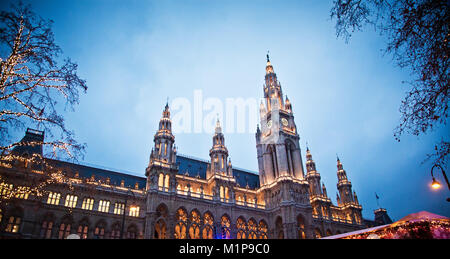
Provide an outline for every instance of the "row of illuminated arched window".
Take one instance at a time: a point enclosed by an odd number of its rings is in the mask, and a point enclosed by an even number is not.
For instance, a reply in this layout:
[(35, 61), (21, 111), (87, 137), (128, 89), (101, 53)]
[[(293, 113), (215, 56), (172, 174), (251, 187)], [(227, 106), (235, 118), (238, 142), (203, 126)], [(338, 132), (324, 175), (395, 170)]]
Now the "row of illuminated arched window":
[[(60, 227), (54, 227), (55, 223), (51, 216), (43, 220), (41, 224), (41, 228), (39, 238), (49, 239), (54, 238), (63, 239), (67, 238), (71, 234), (76, 234), (82, 239), (94, 238), (95, 239), (119, 239), (121, 232), (121, 224), (118, 222), (113, 223), (110, 230), (108, 232), (106, 221), (101, 220), (95, 224), (94, 228), (90, 228), (89, 221), (85, 218), (81, 220), (76, 228), (73, 228), (74, 225), (72, 220), (68, 217), (63, 218), (59, 226)], [(137, 226), (133, 224), (131, 224), (124, 233), (123, 238), (131, 239), (135, 239), (139, 237), (143, 233), (139, 233)]]
[(10, 198), (9, 196), (13, 196), (14, 198), (23, 199), (28, 199), (29, 197), (30, 189), (31, 191), (30, 187), (23, 186), (19, 186), (14, 189), (14, 188), (13, 184), (10, 184), (3, 182), (1, 183), (0, 184), (0, 197), (3, 198), (7, 197)]
[[(78, 196), (71, 194), (67, 194), (64, 201), (64, 206), (71, 208), (77, 207), (78, 200)], [(47, 200), (47, 204), (54, 205), (60, 205), (61, 194), (56, 192), (49, 192)], [(106, 213), (110, 213), (111, 211), (110, 200), (99, 200), (98, 204), (97, 211)], [(85, 197), (82, 202), (81, 209), (86, 210), (93, 210), (94, 206), (94, 199), (90, 197)], [(114, 209), (111, 213), (122, 215), (125, 213), (125, 204), (121, 202), (115, 202), (114, 205)], [(139, 217), (140, 207), (135, 205), (129, 206), (129, 211), (128, 216)]]
[[(216, 226), (212, 213), (208, 212), (204, 213), (203, 218), (198, 210), (194, 209), (188, 214), (183, 208), (179, 208), (176, 212), (175, 218), (176, 222), (174, 230), (174, 239), (228, 239), (232, 238), (231, 223), (230, 219), (227, 215), (223, 215), (220, 219), (220, 226)], [(239, 217), (236, 222), (236, 239), (267, 239), (268, 237), (267, 233), (268, 229), (267, 225), (263, 219), (258, 223), (252, 217), (247, 223), (243, 217)], [(155, 233), (154, 237), (162, 239), (167, 238), (167, 230), (166, 219), (167, 212), (166, 208), (160, 206), (157, 211), (159, 217), (155, 223)]]
[[(118, 222), (113, 223), (108, 232), (107, 224), (105, 220), (99, 220), (94, 226), (94, 228), (90, 228), (90, 224), (88, 219), (84, 218), (76, 225), (75, 225), (72, 217), (68, 215), (62, 218), (58, 227), (56, 224), (53, 214), (48, 213), (41, 222), (40, 227), (39, 238), (50, 239), (52, 238), (63, 239), (67, 238), (71, 234), (77, 234), (82, 239), (92, 238), (97, 239), (109, 238), (112, 239), (119, 239), (121, 232), (121, 224)], [(23, 212), (22, 208), (14, 208), (9, 214), (4, 231), (10, 233), (19, 233), (22, 222)], [(142, 235), (135, 224), (130, 224), (124, 232), (123, 238), (135, 239)], [(0, 224), (5, 217), (4, 216), (2, 209), (0, 207)]]

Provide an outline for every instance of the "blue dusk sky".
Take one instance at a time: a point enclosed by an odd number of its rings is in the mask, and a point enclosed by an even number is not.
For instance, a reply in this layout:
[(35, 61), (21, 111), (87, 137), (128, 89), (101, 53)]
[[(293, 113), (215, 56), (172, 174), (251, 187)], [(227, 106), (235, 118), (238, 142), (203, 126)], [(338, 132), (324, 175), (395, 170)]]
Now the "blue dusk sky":
[[(394, 138), (393, 133), (400, 120), (399, 106), (409, 87), (401, 82), (412, 79), (408, 71), (399, 69), (388, 55), (383, 55), (385, 40), (369, 28), (363, 32), (355, 33), (349, 42), (336, 38), (334, 22), (329, 19), (333, 1), (196, 1), (64, 0), (36, 0), (30, 2), (34, 11), (42, 17), (54, 20), (55, 39), (66, 55), (79, 65), (79, 76), (86, 80), (89, 88), (86, 95), (82, 95), (75, 112), (66, 112), (67, 127), (75, 131), (77, 140), (88, 145), (82, 162), (103, 166), (142, 176), (148, 164), (154, 136), (166, 101), (182, 97), (193, 103), (194, 90), (201, 90), (204, 98), (217, 98), (224, 103), (227, 98), (262, 99), (267, 50), (283, 90), (292, 103), (304, 161), (307, 142), (330, 197), (336, 204), (336, 154), (338, 154), (362, 206), (364, 218), (373, 219), (373, 211), (378, 208), (375, 192), (380, 197), (379, 203), (395, 221), (408, 214), (424, 210), (450, 217), (450, 203), (445, 201), (450, 194), (446, 188), (436, 191), (430, 189), (430, 163), (422, 163), (428, 153), (433, 152), (434, 144), (450, 131), (442, 127), (419, 137), (404, 135), (398, 143)], [(225, 140), (233, 166), (258, 172), (255, 142), (256, 125), (249, 125), (244, 133), (225, 134)], [(175, 134), (178, 152), (207, 160), (212, 143), (212, 132)], [(6, 9), (11, 1), (2, 1), (1, 9)], [(436, 170), (437, 179), (444, 183), (442, 175)]]

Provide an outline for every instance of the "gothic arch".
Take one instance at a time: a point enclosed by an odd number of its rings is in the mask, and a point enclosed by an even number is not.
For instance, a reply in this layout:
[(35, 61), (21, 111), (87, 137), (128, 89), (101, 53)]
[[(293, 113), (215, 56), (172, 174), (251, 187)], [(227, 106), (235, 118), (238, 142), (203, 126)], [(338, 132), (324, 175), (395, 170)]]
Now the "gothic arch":
[(168, 215), (168, 208), (166, 204), (164, 203), (160, 203), (156, 209), (156, 218), (161, 218), (159, 217), (166, 218)]
[(248, 239), (257, 239), (258, 237), (257, 233), (258, 231), (258, 226), (257, 222), (254, 218), (250, 218), (247, 223), (248, 235)]
[(82, 239), (87, 239), (89, 235), (89, 224), (90, 226), (89, 220), (87, 217), (83, 217), (79, 222), (78, 224), (77, 233), (80, 237)]
[(315, 228), (314, 231), (316, 240), (317, 239), (322, 238), (322, 233), (319, 228)]
[(46, 212), (42, 217), (41, 224), (41, 228), (39, 237), (42, 238), (46, 239), (50, 239), (52, 236), (53, 231), (55, 223), (55, 217), (53, 213), (49, 212)]
[(220, 223), (221, 225), (221, 239), (230, 239), (231, 237), (231, 223), (230, 218), (227, 214), (223, 214), (225, 215), (222, 215)]
[(113, 223), (111, 227), (110, 238), (113, 239), (118, 239), (120, 238), (121, 230), (121, 223), (117, 221)]
[(236, 238), (239, 239), (246, 239), (247, 237), (247, 224), (245, 218), (242, 216), (241, 216), (237, 218), (236, 222), (237, 234)]
[(295, 176), (295, 170), (296, 166), (294, 158), (295, 151), (297, 148), (297, 147), (294, 142), (289, 139), (287, 139), (286, 138), (285, 143), (286, 161), (289, 175)]
[(214, 237), (214, 218), (213, 214), (209, 211), (206, 211), (203, 215), (203, 221), (202, 238), (205, 239), (213, 239)]
[(138, 235), (138, 230), (137, 226), (133, 223), (129, 225), (127, 229), (127, 233), (126, 238), (129, 239), (137, 239)]
[(94, 238), (99, 239), (104, 239), (105, 237), (105, 236), (107, 225), (106, 221), (104, 219), (100, 219), (95, 225), (94, 232)]
[(155, 229), (154, 238), (157, 239), (166, 239), (167, 226), (165, 221), (164, 218), (160, 218), (156, 221), (155, 225)]
[(278, 163), (277, 159), (276, 146), (272, 144), (273, 145), (268, 145), (266, 152), (270, 154), (269, 159), (272, 171), (273, 177), (273, 179), (276, 179), (278, 175)]
[(188, 215), (186, 209), (183, 207), (181, 207), (177, 209), (175, 216), (175, 221), (176, 223), (174, 237), (176, 239), (186, 239), (187, 236), (186, 235)]
[(275, 234), (277, 239), (284, 239), (284, 237), (283, 222), (281, 216), (278, 216), (275, 221)]
[(59, 239), (63, 239), (67, 238), (68, 235), (70, 235), (74, 220), (73, 221), (73, 216), (69, 214), (63, 216), (60, 222), (58, 233), (58, 237)]
[(200, 239), (200, 227), (202, 219), (201, 216), (200, 212), (196, 209), (194, 209), (190, 212), (189, 219), (189, 238), (192, 239)]
[(6, 225), (5, 229), (4, 230), (5, 232), (16, 233), (20, 233), (23, 219), (24, 211), (20, 206), (15, 205), (10, 209), (8, 211), (8, 216), (5, 221)]
[(261, 221), (260, 219), (258, 226), (259, 238), (262, 239), (266, 239), (268, 238), (267, 234), (268, 230), (268, 226), (265, 220), (263, 218)]
[(298, 238), (301, 239), (306, 239), (305, 224), (305, 219), (303, 215), (301, 214), (300, 213), (297, 217), (297, 228)]

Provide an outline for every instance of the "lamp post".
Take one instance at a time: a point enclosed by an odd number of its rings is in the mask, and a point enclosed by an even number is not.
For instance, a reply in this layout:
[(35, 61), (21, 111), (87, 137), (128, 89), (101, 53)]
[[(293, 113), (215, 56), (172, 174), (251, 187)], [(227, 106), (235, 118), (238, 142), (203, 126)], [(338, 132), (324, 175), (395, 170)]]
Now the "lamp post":
[(128, 197), (128, 193), (131, 193), (132, 194), (134, 199), (136, 199), (134, 194), (129, 188), (128, 190), (125, 197), (124, 208), (122, 222), (121, 230), (120, 239), (123, 239), (124, 227), (125, 225), (126, 211)]
[[(441, 184), (434, 178), (433, 171), (435, 167), (438, 167), (441, 171), (447, 184), (449, 191), (450, 189), (450, 185), (448, 179), (444, 170), (439, 164), (435, 164), (431, 169), (432, 182), (431, 187), (435, 189), (439, 189), (441, 186)], [(447, 201), (450, 202), (450, 198), (447, 198)]]

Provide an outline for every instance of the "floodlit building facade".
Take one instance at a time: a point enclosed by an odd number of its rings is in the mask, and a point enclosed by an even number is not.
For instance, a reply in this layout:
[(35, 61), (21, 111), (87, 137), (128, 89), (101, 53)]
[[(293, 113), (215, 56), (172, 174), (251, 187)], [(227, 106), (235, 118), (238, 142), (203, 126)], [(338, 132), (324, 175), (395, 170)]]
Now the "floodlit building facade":
[[(20, 161), (3, 161), (0, 167), (0, 195), (5, 198), (11, 190), (19, 188), (26, 189), (41, 182), (43, 173), (48, 168), (55, 168), (64, 173), (66, 179), (48, 185), (40, 195), (31, 195), (24, 191), (0, 203), (0, 236), (4, 238), (66, 238), (74, 234), (82, 238), (210, 239), (252, 239), (283, 238), (296, 239), (315, 238), (348, 232), (383, 223), (362, 219), (362, 208), (341, 161), (337, 159), (337, 205), (331, 202), (308, 147), (304, 163), (299, 141), (300, 137), (296, 127), (290, 101), (283, 97), (282, 89), (268, 56), (267, 60), (264, 89), (264, 101), (260, 106), (261, 127), (256, 128), (256, 152), (259, 169), (258, 173), (233, 167), (219, 120), (216, 126), (208, 161), (177, 154), (171, 122), (169, 105), (165, 106), (154, 140), (154, 144), (144, 178), (103, 168), (48, 159), (36, 164), (25, 159)], [(14, 152), (25, 158), (42, 153), (42, 146), (24, 146), (15, 147)], [(22, 142), (44, 141), (44, 132), (28, 129)]]

